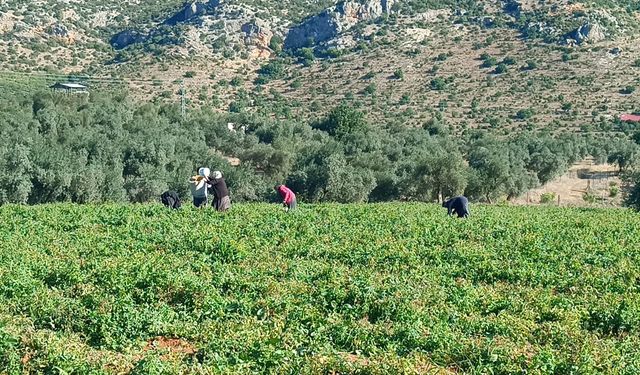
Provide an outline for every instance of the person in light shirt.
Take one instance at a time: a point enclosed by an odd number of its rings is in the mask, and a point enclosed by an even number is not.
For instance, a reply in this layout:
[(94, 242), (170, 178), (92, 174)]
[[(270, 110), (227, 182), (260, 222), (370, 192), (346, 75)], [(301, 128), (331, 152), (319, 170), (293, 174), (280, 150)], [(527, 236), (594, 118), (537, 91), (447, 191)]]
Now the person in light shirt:
[(208, 198), (208, 187), (210, 187), (209, 182), (209, 178), (210, 170), (205, 167), (199, 168), (198, 175), (192, 176), (189, 180), (190, 188), (193, 199), (194, 206), (199, 208), (206, 206)]

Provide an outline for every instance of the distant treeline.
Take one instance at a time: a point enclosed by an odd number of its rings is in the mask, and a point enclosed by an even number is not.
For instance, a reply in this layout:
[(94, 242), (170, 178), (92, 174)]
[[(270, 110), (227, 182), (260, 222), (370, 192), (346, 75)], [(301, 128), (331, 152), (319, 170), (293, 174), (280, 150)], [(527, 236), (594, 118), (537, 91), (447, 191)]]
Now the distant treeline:
[[(0, 97), (0, 203), (94, 202), (117, 201), (142, 202), (156, 200), (163, 191), (171, 189), (187, 198), (187, 180), (201, 165), (224, 172), (234, 201), (262, 201), (273, 199), (272, 185), (285, 182), (306, 202), (330, 201), (341, 202), (404, 200), (435, 201), (442, 197), (463, 193), (475, 200), (492, 201), (503, 198), (511, 199), (564, 173), (571, 164), (591, 155), (598, 162), (613, 162), (633, 178), (640, 149), (629, 134), (548, 134), (519, 132), (507, 137), (476, 130), (453, 135), (445, 126), (431, 122), (423, 128), (368, 123), (363, 113), (340, 104), (325, 117), (308, 123), (265, 118), (249, 115), (223, 114), (204, 109), (192, 111), (183, 119), (177, 106), (137, 102), (123, 94), (93, 94), (89, 97), (71, 96), (43, 92), (31, 95)], [(240, 166), (230, 166), (227, 157), (240, 158)], [(229, 131), (229, 123), (234, 124), (236, 131)]]

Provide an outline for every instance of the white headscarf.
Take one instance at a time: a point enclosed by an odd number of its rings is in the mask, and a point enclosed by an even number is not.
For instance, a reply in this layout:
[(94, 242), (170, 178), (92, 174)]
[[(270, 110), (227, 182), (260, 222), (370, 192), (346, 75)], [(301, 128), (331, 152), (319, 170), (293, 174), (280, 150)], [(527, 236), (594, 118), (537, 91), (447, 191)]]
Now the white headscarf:
[(209, 177), (210, 173), (210, 169), (205, 167), (201, 167), (200, 169), (199, 167), (198, 174), (201, 176), (205, 177)]

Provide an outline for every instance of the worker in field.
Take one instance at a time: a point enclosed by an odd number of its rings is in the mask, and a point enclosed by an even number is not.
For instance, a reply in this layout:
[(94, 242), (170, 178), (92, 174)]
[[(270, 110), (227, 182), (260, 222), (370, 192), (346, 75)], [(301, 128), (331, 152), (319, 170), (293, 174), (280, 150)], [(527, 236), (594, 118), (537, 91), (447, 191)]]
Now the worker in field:
[(199, 168), (198, 175), (192, 176), (189, 180), (190, 188), (193, 199), (194, 206), (199, 208), (201, 207), (205, 207), (207, 203), (209, 182), (209, 176), (210, 172), (209, 168), (203, 167)]
[(214, 171), (209, 180), (209, 185), (213, 192), (214, 197), (213, 206), (217, 211), (222, 212), (227, 210), (231, 207), (231, 203), (227, 186), (224, 178), (221, 171)]
[(286, 211), (290, 212), (295, 209), (297, 205), (296, 196), (293, 191), (284, 185), (277, 185), (273, 188), (278, 192), (282, 199), (283, 205)]
[(161, 201), (164, 206), (168, 208), (175, 209), (179, 209), (181, 206), (181, 202), (177, 192), (173, 191), (165, 191), (161, 196)]
[(457, 196), (443, 202), (442, 206), (448, 209), (448, 214), (450, 217), (454, 211), (457, 214), (459, 218), (464, 218), (470, 216), (469, 206), (468, 199), (463, 196)]

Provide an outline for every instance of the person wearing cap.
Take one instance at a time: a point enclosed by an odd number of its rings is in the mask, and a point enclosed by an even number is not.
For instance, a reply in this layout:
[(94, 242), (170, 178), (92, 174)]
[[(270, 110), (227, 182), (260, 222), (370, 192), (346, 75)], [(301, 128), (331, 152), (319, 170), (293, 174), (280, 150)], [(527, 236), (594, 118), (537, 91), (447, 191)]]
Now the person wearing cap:
[(214, 171), (209, 181), (209, 185), (213, 192), (214, 197), (213, 206), (217, 211), (222, 212), (227, 210), (231, 207), (231, 203), (227, 186), (224, 178), (221, 171)]
[(208, 197), (208, 193), (207, 189), (209, 185), (209, 179), (210, 169), (203, 167), (199, 169), (199, 170), (197, 175), (193, 176), (189, 179), (190, 188), (193, 198), (193, 202), (195, 207), (202, 207), (206, 206)]
[(296, 197), (292, 190), (288, 188), (284, 185), (276, 185), (274, 188), (280, 195), (283, 200), (283, 204), (288, 212), (293, 210), (297, 207)]

